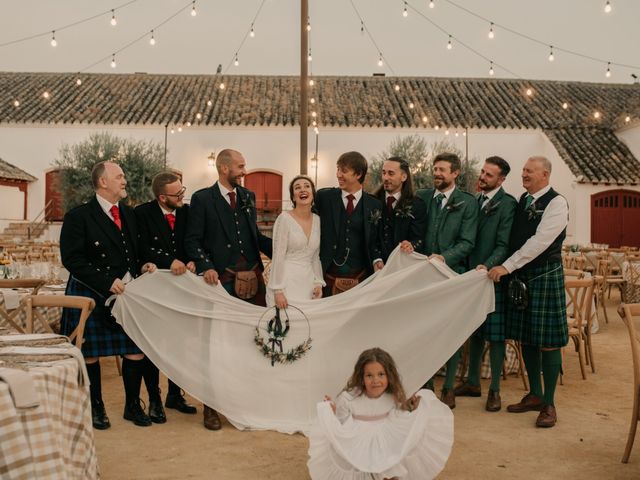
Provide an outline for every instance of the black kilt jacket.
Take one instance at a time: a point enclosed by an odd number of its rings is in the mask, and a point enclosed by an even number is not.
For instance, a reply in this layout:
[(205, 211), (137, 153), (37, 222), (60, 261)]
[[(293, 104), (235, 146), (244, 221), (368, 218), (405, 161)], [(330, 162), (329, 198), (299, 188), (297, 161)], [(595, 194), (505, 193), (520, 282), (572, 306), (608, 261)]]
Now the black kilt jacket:
[(138, 238), (141, 263), (152, 262), (159, 268), (166, 269), (170, 268), (172, 262), (177, 259), (187, 264), (188, 260), (184, 246), (184, 239), (186, 234), (189, 205), (185, 205), (175, 210), (175, 225), (172, 231), (158, 202), (154, 200), (135, 207), (135, 212), (138, 229)]

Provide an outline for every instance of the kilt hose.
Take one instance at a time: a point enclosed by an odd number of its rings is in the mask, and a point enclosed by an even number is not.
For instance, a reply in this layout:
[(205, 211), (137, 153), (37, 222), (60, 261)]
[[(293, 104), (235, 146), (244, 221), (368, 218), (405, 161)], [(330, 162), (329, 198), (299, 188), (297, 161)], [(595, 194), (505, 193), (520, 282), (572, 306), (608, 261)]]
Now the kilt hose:
[[(95, 357), (143, 353), (127, 335), (111, 314), (110, 308), (104, 305), (106, 298), (71, 276), (68, 282), (65, 294), (87, 297), (94, 299), (96, 306), (87, 320), (84, 335), (84, 339), (81, 350), (84, 357)], [(61, 334), (70, 335), (78, 324), (81, 312), (79, 309), (73, 309), (63, 308), (61, 320)]]
[(490, 342), (495, 341), (504, 341), (506, 337), (506, 314), (505, 309), (507, 305), (505, 301), (506, 295), (506, 283), (502, 281), (494, 285), (495, 297), (495, 311), (489, 314), (483, 324), (474, 332), (473, 336), (476, 336)]
[(566, 295), (564, 287), (564, 274), (561, 262), (554, 261), (538, 267), (523, 271), (517, 270), (512, 274), (526, 284), (528, 295), (528, 307), (523, 310), (518, 310), (506, 299), (506, 308), (507, 316), (507, 338), (519, 341), (524, 345), (546, 348), (557, 348), (564, 347), (568, 342), (568, 330), (566, 314)]

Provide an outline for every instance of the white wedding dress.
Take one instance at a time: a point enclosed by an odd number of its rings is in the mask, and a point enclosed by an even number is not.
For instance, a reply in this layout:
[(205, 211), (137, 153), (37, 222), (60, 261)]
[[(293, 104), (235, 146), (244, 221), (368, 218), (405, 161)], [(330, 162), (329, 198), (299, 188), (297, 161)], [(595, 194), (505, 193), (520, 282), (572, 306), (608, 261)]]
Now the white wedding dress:
[(319, 259), (320, 237), (320, 220), (318, 215), (313, 214), (312, 227), (309, 239), (299, 223), (287, 212), (282, 212), (276, 220), (273, 230), (273, 251), (272, 260), (267, 287), (266, 298), (267, 306), (274, 306), (274, 291), (282, 290), (290, 304), (295, 306), (297, 301), (304, 301), (312, 299), (314, 286), (324, 286), (321, 264)]

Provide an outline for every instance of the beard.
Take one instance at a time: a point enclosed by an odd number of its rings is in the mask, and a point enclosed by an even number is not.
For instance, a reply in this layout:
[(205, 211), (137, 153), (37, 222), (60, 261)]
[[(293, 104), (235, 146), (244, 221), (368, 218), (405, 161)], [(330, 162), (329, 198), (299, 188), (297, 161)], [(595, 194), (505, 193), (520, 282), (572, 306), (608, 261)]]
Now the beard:
[(438, 189), (440, 190), (448, 188), (451, 184), (451, 183), (444, 179), (438, 179), (434, 178), (434, 186)]

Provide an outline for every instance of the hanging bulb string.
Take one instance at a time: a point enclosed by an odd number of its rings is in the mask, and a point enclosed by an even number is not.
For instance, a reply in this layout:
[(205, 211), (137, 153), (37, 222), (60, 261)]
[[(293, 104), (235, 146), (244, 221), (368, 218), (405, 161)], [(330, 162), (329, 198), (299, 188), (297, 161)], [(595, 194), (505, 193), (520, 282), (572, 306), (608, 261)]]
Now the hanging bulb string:
[(251, 22), (249, 27), (246, 31), (238, 47), (235, 51), (234, 55), (232, 55), (230, 60), (227, 65), (223, 70), (222, 74), (226, 74), (229, 69), (233, 66), (235, 61), (236, 55), (238, 55), (251, 33), (255, 25), (256, 20), (257, 20), (266, 1), (267, 0), (262, 0)]
[(365, 32), (381, 58), (388, 69), (393, 76), (397, 76), (395, 72), (386, 58), (379, 47), (369, 29), (366, 25), (363, 18), (360, 14), (357, 8), (352, 0), (350, 2), (356, 15), (361, 23), (361, 29), (364, 29), (364, 33)]
[(53, 30), (59, 32), (104, 16), (111, 13), (124, 8), (140, 0), (131, 0), (116, 7), (107, 9), (107, 10), (91, 16), (65, 25), (61, 27), (52, 28), (45, 32), (40, 33), (5, 42), (0, 44), (0, 48), (46, 36), (50, 35)]

